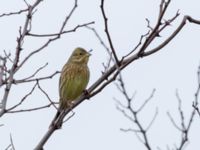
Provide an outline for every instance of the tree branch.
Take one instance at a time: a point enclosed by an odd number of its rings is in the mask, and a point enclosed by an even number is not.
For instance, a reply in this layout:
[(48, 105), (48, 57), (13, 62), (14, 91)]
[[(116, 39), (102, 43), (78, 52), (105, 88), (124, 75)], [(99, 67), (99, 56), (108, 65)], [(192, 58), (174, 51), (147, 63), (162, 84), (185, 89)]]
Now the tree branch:
[(28, 8), (20, 10), (19, 11), (6, 13), (0, 14), (0, 17), (10, 16), (13, 15), (17, 15), (28, 11)]
[(76, 26), (72, 29), (66, 31), (62, 31), (60, 34), (60, 32), (58, 33), (46, 34), (42, 34), (28, 33), (27, 36), (40, 37), (49, 37), (62, 35), (68, 33), (74, 32), (78, 29), (82, 27), (87, 27), (85, 26), (91, 25), (95, 23), (93, 20), (92, 22), (90, 22), (82, 24)]
[(104, 0), (101, 0), (101, 5), (100, 6), (104, 21), (105, 31), (109, 44), (115, 60), (117, 65), (119, 65), (119, 60), (116, 53), (112, 40), (108, 29), (108, 18), (106, 16), (104, 8)]
[[(152, 150), (151, 146), (150, 145), (149, 140), (147, 136), (147, 131), (149, 130), (156, 118), (158, 113), (158, 111), (157, 109), (154, 115), (154, 116), (149, 124), (145, 130), (143, 126), (141, 123), (138, 118), (138, 115), (139, 113), (144, 107), (150, 99), (152, 99), (154, 95), (155, 91), (155, 89), (153, 90), (151, 95), (150, 96), (137, 110), (133, 109), (133, 105), (132, 107), (133, 101), (132, 103), (133, 98), (130, 98), (127, 91), (125, 87), (125, 84), (121, 74), (120, 73), (118, 81), (120, 85), (116, 84), (118, 89), (123, 95), (125, 98), (127, 102), (127, 106), (125, 106), (120, 103), (120, 104), (121, 105), (117, 106), (117, 110), (118, 110), (127, 118), (136, 125), (138, 129), (121, 129), (121, 131), (125, 131), (125, 132), (129, 131), (133, 131), (136, 135), (139, 141), (143, 143), (147, 150)], [(124, 107), (123, 108), (123, 109), (119, 107), (120, 106)], [(128, 111), (129, 113), (129, 114), (125, 112)], [(138, 136), (141, 135), (142, 137)]]
[(15, 56), (12, 67), (11, 68), (9, 73), (8, 82), (6, 85), (4, 92), (3, 98), (1, 102), (2, 104), (2, 106), (0, 112), (0, 117), (6, 112), (5, 109), (6, 111), (6, 106), (8, 98), (9, 93), (13, 83), (14, 79), (14, 75), (18, 69), (18, 65), (20, 56), (20, 53), (22, 49), (21, 47), (23, 42), (24, 38), (26, 35), (28, 31), (28, 27), (29, 23), (31, 20), (31, 18), (33, 11), (38, 4), (39, 6), (39, 3), (43, 0), (36, 0), (34, 4), (31, 6), (30, 4), (28, 8), (28, 13), (26, 18), (25, 23), (21, 32), (21, 28), (20, 26), (19, 33), (19, 37), (17, 39), (17, 45), (16, 49)]
[(198, 105), (199, 105), (199, 101), (197, 100), (199, 100), (200, 88), (200, 65), (199, 65), (197, 73), (197, 83), (198, 81), (197, 89), (194, 95), (195, 95), (195, 100), (193, 101), (193, 105), (192, 105), (194, 109), (195, 109), (199, 116), (200, 118), (200, 111)]
[(176, 92), (176, 96), (178, 101), (178, 110), (180, 117), (181, 121), (180, 125), (177, 125), (177, 124), (170, 114), (169, 113), (168, 111), (168, 115), (170, 119), (170, 120), (176, 129), (181, 132), (182, 136), (181, 135), (181, 140), (179, 146), (176, 146), (175, 149), (178, 150), (183, 150), (184, 148), (184, 147), (188, 141), (188, 134), (191, 128), (192, 123), (195, 115), (195, 111), (194, 107), (193, 109), (190, 116), (188, 123), (185, 122), (185, 117), (182, 110), (182, 101), (179, 95), (178, 96), (178, 92)]

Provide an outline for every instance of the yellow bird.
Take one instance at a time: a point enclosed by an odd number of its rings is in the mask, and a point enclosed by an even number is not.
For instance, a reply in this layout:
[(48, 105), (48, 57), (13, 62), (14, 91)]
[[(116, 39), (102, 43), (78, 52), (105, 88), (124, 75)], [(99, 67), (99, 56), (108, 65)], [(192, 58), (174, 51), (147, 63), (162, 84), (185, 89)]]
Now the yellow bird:
[(79, 47), (72, 52), (72, 53), (67, 62), (63, 67), (61, 72), (59, 84), (59, 97), (60, 95), (59, 107), (57, 113), (52, 122), (51, 125), (54, 124), (56, 119), (57, 119), (61, 112), (62, 111), (72, 106), (74, 101), (79, 97), (86, 88), (87, 85), (89, 81), (90, 75), (89, 69), (87, 65), (89, 60), (89, 56), (92, 55), (84, 49)]

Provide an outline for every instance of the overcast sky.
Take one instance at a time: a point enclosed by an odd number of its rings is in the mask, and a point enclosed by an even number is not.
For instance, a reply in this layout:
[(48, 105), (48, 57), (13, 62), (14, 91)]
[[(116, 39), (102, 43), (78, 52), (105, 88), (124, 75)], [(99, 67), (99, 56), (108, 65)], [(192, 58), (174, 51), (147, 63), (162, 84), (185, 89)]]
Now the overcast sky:
[[(148, 98), (154, 88), (156, 89), (155, 94), (151, 101), (140, 114), (139, 118), (144, 126), (148, 126), (157, 108), (159, 113), (154, 123), (148, 132), (149, 140), (153, 150), (159, 147), (164, 150), (168, 146), (172, 149), (175, 145), (179, 145), (181, 134), (172, 124), (167, 116), (166, 112), (170, 112), (177, 122), (180, 123), (179, 115), (177, 110), (178, 104), (175, 93), (178, 88), (187, 122), (192, 110), (192, 103), (197, 85), (197, 69), (200, 62), (200, 50), (199, 46), (200, 32), (200, 26), (188, 23), (173, 41), (156, 54), (138, 60), (133, 63), (122, 72), (123, 77), (130, 96), (137, 90), (137, 93), (133, 104), (136, 108)], [(122, 115), (116, 108), (116, 102), (113, 98), (115, 97), (123, 103), (126, 102), (123, 96), (118, 91), (114, 84), (111, 84), (100, 93), (88, 101), (85, 101), (74, 110), (75, 116), (63, 125), (62, 129), (55, 132), (45, 146), (45, 150), (65, 149), (76, 150), (107, 150), (111, 149), (118, 150), (130, 150), (134, 149), (139, 150), (145, 150), (145, 148), (137, 138), (133, 132), (123, 133), (119, 128), (135, 128), (136, 126)], [(137, 1), (129, 0), (121, 1), (111, 0), (105, 2), (105, 8), (108, 19), (109, 27), (113, 42), (119, 56), (122, 56), (129, 52), (138, 42), (141, 35), (147, 32), (147, 24), (145, 18), (149, 19), (152, 26), (155, 25), (156, 19), (159, 10), (160, 0), (143, 0)], [(62, 38), (51, 44), (47, 48), (30, 59), (27, 63), (16, 75), (17, 80), (28, 76), (36, 69), (48, 62), (50, 64), (37, 76), (43, 76), (48, 75), (62, 68), (74, 48), (80, 46), (86, 49), (93, 49), (92, 55), (89, 64), (91, 75), (89, 86), (99, 78), (103, 69), (102, 63), (108, 59), (107, 53), (95, 36), (91, 31), (85, 28), (80, 28), (76, 32), (64, 35)], [(10, 144), (10, 133), (13, 139), (16, 150), (30, 150), (34, 148), (47, 130), (49, 125), (56, 111), (53, 107), (46, 109), (27, 113), (7, 114), (0, 119), (0, 124), (5, 124), (0, 129), (0, 149), (4, 149)], [(73, 6), (74, 0), (67, 1), (63, 0), (57, 1), (44, 1), (40, 4), (35, 13), (32, 22), (32, 33), (53, 33), (58, 31), (65, 17), (69, 12)], [(66, 27), (66, 31), (80, 24), (95, 21), (94, 27), (105, 41), (107, 43), (105, 36), (102, 15), (100, 9), (100, 1), (90, 0), (78, 0), (78, 7), (70, 19), (69, 23)], [(3, 54), (3, 50), (12, 53), (12, 57), (14, 57), (19, 26), (23, 26), (25, 18), (25, 14), (20, 15), (0, 18), (0, 54)], [(175, 22), (162, 33), (160, 38), (149, 47), (153, 47), (164, 40), (180, 23), (184, 15), (189, 15), (196, 19), (200, 19), (199, 6), (200, 8), (200, 1), (196, 0), (184, 1), (180, 0), (172, 1), (166, 15), (166, 19), (175, 15), (179, 8), (181, 15)], [(8, 107), (16, 104), (32, 87), (34, 83), (14, 85), (9, 96)], [(194, 150), (198, 149), (199, 145), (200, 118), (195, 117), (189, 136), (189, 143), (186, 147), (187, 150)], [(37, 89), (19, 109), (28, 108), (44, 105), (49, 102), (44, 95)], [(52, 79), (40, 82), (41, 85), (53, 100), (58, 101), (58, 84), (59, 74)], [(0, 2), (0, 14), (7, 12), (17, 11), (26, 7), (23, 0), (9, 0)], [(29, 53), (39, 47), (46, 39), (44, 38), (33, 38), (27, 37), (24, 42), (23, 48), (22, 59)], [(2, 98), (4, 88), (0, 88), (0, 97)]]

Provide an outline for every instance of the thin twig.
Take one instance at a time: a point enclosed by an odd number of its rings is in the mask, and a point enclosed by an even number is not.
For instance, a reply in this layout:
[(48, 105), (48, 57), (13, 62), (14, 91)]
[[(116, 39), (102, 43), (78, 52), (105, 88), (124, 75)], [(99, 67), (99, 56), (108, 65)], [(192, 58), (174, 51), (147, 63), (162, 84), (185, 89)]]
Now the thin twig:
[(35, 111), (43, 109), (48, 108), (54, 104), (51, 103), (46, 105), (33, 108), (24, 109), (16, 110), (9, 111), (6, 113), (17, 113), (28, 112)]
[(48, 40), (41, 46), (35, 50), (33, 51), (24, 58), (17, 68), (17, 70), (23, 66), (28, 59), (29, 61), (29, 58), (43, 50), (45, 48), (51, 43), (56, 40), (60, 38), (65, 27), (68, 21), (74, 12), (77, 7), (77, 0), (75, 0), (75, 1), (74, 5), (69, 14), (67, 14), (61, 26), (58, 35), (53, 38), (51, 38)]
[(93, 21), (91, 22), (90, 22), (78, 25), (74, 27), (74, 28), (69, 30), (56, 33), (46, 34), (40, 34), (32, 33), (28, 33), (27, 36), (40, 37), (52, 37), (62, 35), (68, 33), (74, 32), (78, 29), (82, 27), (86, 27), (87, 26), (96, 23)]
[(172, 116), (168, 111), (167, 114), (170, 120), (174, 126), (174, 127), (180, 131), (182, 131), (181, 127), (178, 126)]
[(36, 76), (37, 74), (38, 73), (48, 65), (48, 63), (46, 63), (46, 64), (37, 69), (33, 74), (23, 79), (23, 80), (27, 80), (32, 78)]
[(13, 150), (15, 150), (15, 148), (12, 136), (10, 133), (10, 138), (12, 149)]
[(19, 37), (17, 39), (17, 44), (15, 53), (15, 57), (11, 68), (9, 73), (8, 82), (5, 87), (3, 98), (1, 102), (2, 103), (2, 107), (0, 111), (0, 117), (5, 114), (6, 110), (7, 103), (8, 97), (9, 94), (14, 80), (14, 75), (19, 68), (18, 68), (20, 57), (20, 55), (22, 48), (23, 41), (28, 31), (28, 29), (29, 23), (32, 17), (32, 14), (36, 6), (38, 6), (42, 0), (37, 0), (30, 6), (29, 4), (28, 9), (28, 11), (27, 16), (25, 20), (24, 26), (19, 28)]
[(31, 82), (35, 82), (48, 79), (51, 79), (56, 75), (60, 73), (60, 71), (55, 71), (55, 72), (49, 75), (48, 76), (35, 78), (26, 80), (26, 79), (15, 80), (13, 81), (15, 84), (24, 83)]
[(100, 6), (104, 21), (105, 32), (110, 46), (112, 52), (115, 59), (117, 66), (119, 64), (119, 60), (116, 53), (112, 40), (108, 29), (108, 18), (106, 16), (104, 8), (104, 0), (101, 0), (101, 5)]
[(143, 109), (146, 105), (153, 97), (156, 91), (156, 89), (153, 89), (151, 95), (150, 94), (149, 98), (147, 98), (144, 102), (137, 110), (137, 112), (140, 112), (142, 109), (143, 111)]
[(158, 109), (157, 107), (154, 115), (151, 121), (147, 127), (146, 130), (147, 132), (149, 130), (155, 121), (157, 116), (158, 116)]
[(135, 132), (139, 133), (141, 131), (139, 130), (138, 130), (130, 128), (127, 129), (121, 128), (120, 127), (120, 131), (125, 132)]
[(163, 0), (161, 0), (159, 15), (158, 14), (157, 22), (155, 26), (149, 35), (146, 39), (143, 45), (140, 49), (138, 53), (138, 55), (144, 56), (144, 52), (146, 49), (159, 34), (159, 29), (161, 24), (162, 24), (161, 22), (164, 16), (169, 5), (171, 0), (166, 1), (166, 2)]
[(195, 109), (199, 116), (200, 116), (200, 111), (198, 107), (199, 103), (199, 101), (197, 100), (199, 100), (200, 86), (200, 65), (199, 65), (197, 73), (197, 83), (198, 81), (197, 89), (195, 93), (195, 100), (194, 100), (192, 105), (194, 109)]
[(181, 140), (179, 146), (175, 146), (175, 149), (178, 150), (183, 150), (186, 145), (188, 141), (188, 134), (191, 128), (192, 123), (195, 115), (195, 109), (194, 107), (189, 118), (189, 120), (187, 124), (185, 121), (185, 117), (183, 113), (182, 106), (182, 101), (178, 93), (178, 91), (176, 91), (176, 95), (178, 102), (178, 110), (181, 120), (181, 121), (180, 125), (177, 125), (177, 124), (168, 111), (168, 113), (167, 113), (170, 119), (170, 120), (176, 129), (182, 133)]
[(32, 94), (35, 89), (37, 85), (37, 83), (35, 83), (35, 84), (32, 88), (30, 92), (29, 92), (22, 98), (20, 102), (13, 106), (7, 109), (6, 112), (8, 112), (16, 108), (22, 104), (31, 94), (32, 96)]
[(0, 15), (0, 17), (10, 16), (13, 15), (17, 15), (28, 11), (28, 8), (25, 8), (27, 9), (23, 9), (15, 12), (4, 13)]
[(47, 98), (50, 103), (51, 104), (52, 104), (55, 109), (58, 110), (58, 109), (55, 104), (51, 99), (47, 93), (43, 90), (38, 81), (37, 84), (37, 85), (40, 90)]
[(109, 58), (106, 64), (104, 62), (103, 65), (104, 69), (103, 73), (107, 71), (107, 70), (110, 66), (112, 61), (114, 62), (113, 54), (103, 40), (96, 30), (97, 29), (87, 26), (85, 26), (85, 27), (93, 32), (98, 40), (99, 40), (100, 43), (104, 48), (108, 54), (109, 56)]
[[(143, 109), (146, 104), (154, 95), (155, 89), (152, 92), (150, 96), (142, 105), (138, 110), (134, 110), (132, 105), (133, 99), (129, 97), (127, 90), (126, 90), (124, 81), (121, 74), (120, 73), (118, 80), (119, 84), (116, 84), (116, 85), (118, 89), (124, 96), (127, 102), (127, 107), (124, 107), (124, 106), (121, 102), (117, 102), (121, 105), (117, 106), (117, 111), (118, 109), (121, 113), (138, 127), (138, 129), (121, 129), (121, 131), (133, 131), (136, 135), (139, 141), (144, 144), (147, 149), (150, 150), (152, 149), (149, 143), (149, 140), (147, 136), (147, 132), (150, 128), (155, 120), (158, 113), (158, 112), (157, 108), (153, 118), (145, 130), (138, 118), (138, 116), (139, 112)], [(123, 106), (122, 108), (118, 107), (120, 106)], [(129, 114), (126, 112), (127, 110), (129, 113)], [(140, 137), (141, 136), (143, 137)]]
[(134, 50), (132, 50), (127, 54), (124, 56), (123, 55), (123, 59), (127, 57), (137, 50), (140, 45), (142, 44), (142, 40), (149, 35), (150, 31), (150, 30), (145, 34), (141, 35), (138, 43), (133, 49)]
[(185, 124), (185, 119), (184, 114), (182, 108), (182, 101), (179, 95), (178, 90), (176, 90), (176, 95), (178, 102), (178, 109), (181, 120), (182, 131), (183, 130), (185, 130), (186, 129)]

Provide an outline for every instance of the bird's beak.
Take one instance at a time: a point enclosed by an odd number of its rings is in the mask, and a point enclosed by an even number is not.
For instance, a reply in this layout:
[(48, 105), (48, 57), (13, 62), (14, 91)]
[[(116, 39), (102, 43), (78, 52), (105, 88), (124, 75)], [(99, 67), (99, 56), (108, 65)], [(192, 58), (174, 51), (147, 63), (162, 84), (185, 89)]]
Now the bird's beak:
[(91, 55), (91, 53), (87, 53), (87, 56), (90, 57)]
[(88, 51), (87, 54), (88, 57), (92, 55), (91, 53), (93, 50), (92, 49)]

